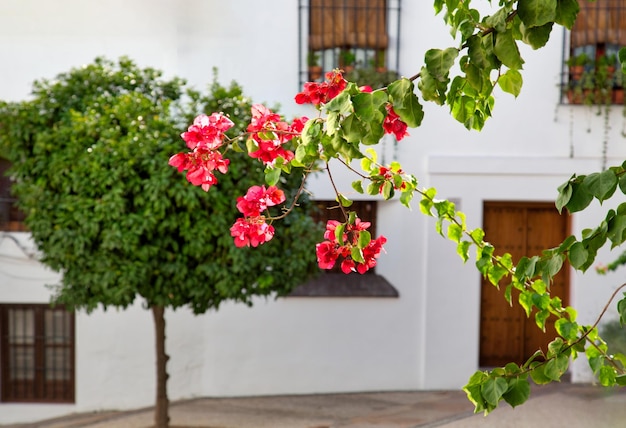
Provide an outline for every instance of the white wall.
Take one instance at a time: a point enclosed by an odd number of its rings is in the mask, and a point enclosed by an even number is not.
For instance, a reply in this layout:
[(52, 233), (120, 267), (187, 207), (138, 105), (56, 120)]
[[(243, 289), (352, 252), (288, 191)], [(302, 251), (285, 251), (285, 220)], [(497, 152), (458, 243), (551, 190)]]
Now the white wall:
[[(277, 301), (259, 299), (252, 308), (231, 304), (196, 318), (185, 309), (167, 315), (171, 398), (183, 397), (381, 390), (459, 388), (477, 368), (480, 280), (470, 261), (464, 266), (451, 244), (435, 234), (432, 221), (392, 200), (379, 203), (379, 232), (390, 240), (377, 268), (399, 291), (400, 299), (290, 298)], [(112, 58), (126, 54), (143, 66), (152, 66), (185, 78), (200, 88), (212, 80), (212, 67), (218, 67), (221, 82), (238, 81), (255, 101), (281, 104), (281, 111), (288, 116), (313, 113), (291, 101), (298, 89), (297, 26), (297, 3), (292, 1), (134, 0), (99, 2), (92, 0), (57, 0), (53, 2), (0, 0), (0, 99), (15, 100), (26, 98), (33, 79), (49, 77), (102, 55)], [(396, 146), (405, 170), (417, 175), (423, 187), (438, 186), (441, 195), (458, 200), (471, 225), (482, 226), (482, 200), (555, 200), (557, 186), (573, 172), (588, 172), (601, 168), (602, 121), (583, 107), (557, 107), (559, 74), (561, 70), (562, 32), (556, 29), (549, 44), (539, 52), (524, 48), (524, 88), (517, 100), (496, 90), (496, 111), (483, 132), (468, 132), (450, 117), (446, 108), (427, 104), (424, 124)], [(0, 423), (23, 421), (74, 411), (137, 407), (152, 404), (154, 380), (152, 319), (139, 301), (131, 309), (77, 314), (77, 402), (71, 406), (56, 406), (0, 404)], [(426, 48), (454, 46), (440, 17), (433, 17), (431, 2), (403, 1), (400, 73), (410, 76), (420, 69)], [(31, 261), (15, 260), (11, 242), (4, 240), (0, 245), (0, 302), (45, 302), (50, 297), (43, 285), (57, 277)], [(584, 322), (590, 322), (617, 278), (572, 275), (572, 299)], [(612, 127), (608, 154), (616, 160), (626, 154), (618, 126)], [(309, 185), (319, 199), (333, 195), (326, 181), (315, 177)], [(594, 220), (597, 209), (574, 217), (574, 232)], [(585, 367), (578, 365), (573, 379), (586, 379)], [(352, 179), (341, 173), (337, 177), (345, 190)], [(594, 125), (590, 134), (585, 129), (590, 120)], [(452, 320), (444, 310), (454, 313)]]

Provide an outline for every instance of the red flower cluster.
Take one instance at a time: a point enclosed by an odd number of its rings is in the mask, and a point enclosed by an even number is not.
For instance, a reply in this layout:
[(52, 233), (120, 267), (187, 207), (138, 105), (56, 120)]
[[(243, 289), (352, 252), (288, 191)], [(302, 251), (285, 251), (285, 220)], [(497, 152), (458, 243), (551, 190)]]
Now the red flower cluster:
[(347, 85), (347, 81), (343, 77), (341, 70), (333, 70), (333, 71), (326, 73), (326, 81), (320, 83), (316, 82), (308, 82), (304, 84), (303, 91), (296, 95), (295, 100), (297, 104), (312, 104), (316, 106), (327, 102), (337, 96), (340, 92), (344, 90)]
[(256, 104), (252, 106), (252, 120), (246, 130), (251, 134), (250, 138), (255, 141), (256, 150), (248, 154), (253, 158), (260, 159), (264, 164), (268, 165), (272, 164), (278, 157), (282, 157), (287, 163), (294, 158), (294, 152), (287, 150), (283, 147), (285, 143), (301, 133), (308, 118), (304, 117), (295, 119), (291, 125), (281, 120), (281, 116), (260, 104)]
[(382, 165), (379, 169), (379, 174), (382, 178), (382, 181), (379, 187), (379, 193), (383, 193), (384, 182), (388, 181), (393, 184), (393, 188), (397, 190), (402, 190), (406, 189), (406, 184), (403, 180), (400, 185), (397, 185), (394, 179), (395, 174), (400, 175), (404, 173), (402, 169), (400, 169), (394, 172), (393, 170)]
[(222, 146), (225, 137), (224, 133), (234, 125), (232, 121), (222, 114), (214, 113), (210, 117), (203, 114), (196, 117), (192, 125), (181, 136), (186, 143), (191, 152), (174, 154), (169, 160), (168, 164), (175, 167), (181, 172), (188, 169), (187, 180), (194, 185), (201, 186), (203, 190), (208, 191), (211, 186), (217, 184), (217, 178), (212, 171), (217, 170), (224, 175), (228, 170), (229, 160), (223, 158), (221, 153), (217, 149)]
[(405, 137), (409, 135), (407, 131), (407, 124), (401, 120), (389, 103), (386, 107), (388, 113), (383, 123), (383, 127), (386, 133), (390, 134), (393, 133), (398, 141)]
[(333, 220), (328, 220), (324, 237), (326, 240), (316, 245), (316, 251), (318, 266), (322, 269), (332, 269), (340, 256), (342, 257), (341, 268), (343, 272), (347, 274), (356, 271), (362, 274), (377, 265), (376, 260), (379, 256), (387, 239), (383, 236), (371, 240), (368, 245), (361, 249), (363, 262), (355, 261), (352, 257), (352, 252), (353, 248), (357, 248), (360, 232), (369, 228), (371, 224), (368, 222), (362, 222), (358, 217), (353, 224), (346, 224), (344, 232), (340, 243), (336, 236), (336, 228), (343, 223)]
[(250, 246), (255, 247), (272, 239), (274, 235), (274, 227), (266, 223), (266, 217), (260, 214), (271, 206), (277, 205), (285, 201), (285, 196), (283, 191), (274, 186), (269, 186), (267, 189), (263, 186), (253, 186), (247, 190), (246, 195), (237, 199), (237, 209), (246, 217), (237, 219), (237, 220), (230, 230), (231, 234), (234, 238), (234, 242), (237, 247)]

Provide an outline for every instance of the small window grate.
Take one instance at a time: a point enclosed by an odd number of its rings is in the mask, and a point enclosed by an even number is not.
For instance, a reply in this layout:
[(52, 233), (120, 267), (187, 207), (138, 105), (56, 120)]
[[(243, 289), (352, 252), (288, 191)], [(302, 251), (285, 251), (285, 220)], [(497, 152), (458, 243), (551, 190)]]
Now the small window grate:
[(624, 76), (619, 65), (617, 55), (620, 48), (626, 45), (626, 0), (598, 0), (594, 2), (580, 2), (580, 10), (576, 20), (569, 34), (569, 46), (564, 46), (564, 58), (562, 78), (562, 100), (566, 99), (571, 104), (623, 104), (623, 80)]
[(299, 7), (300, 11), (299, 18), (300, 33), (299, 38), (300, 64), (299, 68), (300, 86), (306, 81), (321, 80), (326, 72), (339, 68), (349, 73), (353, 68), (370, 68), (382, 73), (391, 68), (397, 71), (399, 67), (399, 41), (401, 0), (300, 0)]
[(47, 305), (8, 305), (0, 305), (0, 358), (2, 386), (1, 397), (3, 402), (74, 402), (74, 316), (60, 307), (51, 308)]

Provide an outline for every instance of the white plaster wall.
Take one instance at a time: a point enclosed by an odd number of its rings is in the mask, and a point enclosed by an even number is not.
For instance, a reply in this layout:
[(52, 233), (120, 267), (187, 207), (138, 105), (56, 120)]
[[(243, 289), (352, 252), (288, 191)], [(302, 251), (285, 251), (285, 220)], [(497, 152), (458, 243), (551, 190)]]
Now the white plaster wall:
[[(451, 244), (434, 233), (432, 221), (393, 202), (380, 202), (378, 231), (390, 239), (377, 269), (399, 290), (400, 299), (292, 299), (256, 301), (253, 308), (227, 303), (219, 310), (196, 318), (184, 309), (168, 315), (168, 345), (172, 358), (170, 362), (170, 392), (173, 398), (201, 395), (244, 395), (369, 390), (459, 388), (477, 367), (480, 281), (470, 262), (463, 266)], [(256, 102), (280, 103), (285, 115), (311, 114), (311, 110), (291, 102), (298, 89), (297, 62), (297, 3), (292, 1), (138, 0), (99, 2), (92, 0), (57, 0), (53, 2), (0, 0), (0, 59), (5, 66), (0, 71), (0, 99), (17, 100), (27, 97), (33, 79), (50, 77), (103, 55), (113, 58), (126, 54), (143, 66), (152, 66), (183, 77), (200, 88), (212, 80), (212, 67), (218, 67), (221, 82), (236, 79)], [(517, 100), (497, 90), (495, 114), (482, 133), (467, 131), (450, 117), (446, 108), (427, 104), (424, 124), (396, 147), (405, 169), (417, 175), (422, 185), (439, 187), (441, 195), (457, 199), (472, 225), (481, 226), (483, 199), (555, 200), (557, 186), (573, 172), (588, 172), (601, 168), (601, 120), (582, 107), (557, 107), (563, 34), (557, 29), (547, 47), (537, 52), (525, 48), (524, 87)], [(75, 406), (0, 405), (0, 424), (75, 411), (145, 406), (153, 402), (154, 362), (151, 315), (138, 304), (126, 311), (109, 310), (77, 315), (77, 401)], [(427, 48), (455, 46), (440, 18), (433, 15), (431, 2), (403, 1), (400, 73), (410, 76), (419, 70)], [(47, 301), (49, 295), (43, 286), (49, 273), (31, 262), (25, 267), (5, 258), (0, 263), (0, 301)], [(572, 275), (572, 299), (586, 321), (593, 317), (603, 298), (589, 282), (610, 290), (614, 277), (602, 280)], [(609, 151), (615, 162), (626, 153), (617, 126), (613, 126)], [(327, 181), (317, 177), (309, 184), (318, 199), (332, 196)], [(42, 281), (22, 278), (17, 287), (5, 272), (23, 274), (26, 270)], [(574, 230), (593, 218), (592, 212), (575, 217)], [(352, 178), (339, 173), (338, 180), (346, 190)], [(451, 320), (440, 308), (450, 308), (456, 315)], [(584, 131), (590, 120), (593, 133)]]

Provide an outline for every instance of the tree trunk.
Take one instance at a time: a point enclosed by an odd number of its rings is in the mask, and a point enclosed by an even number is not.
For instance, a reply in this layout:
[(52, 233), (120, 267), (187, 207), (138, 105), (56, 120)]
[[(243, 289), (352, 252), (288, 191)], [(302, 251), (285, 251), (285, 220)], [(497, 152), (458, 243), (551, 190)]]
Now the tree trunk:
[(169, 357), (166, 353), (165, 348), (165, 326), (164, 307), (160, 306), (153, 306), (152, 310), (155, 328), (156, 358), (156, 369), (157, 381), (155, 411), (155, 428), (169, 428), (169, 403), (167, 393), (167, 381), (168, 377), (166, 366)]

